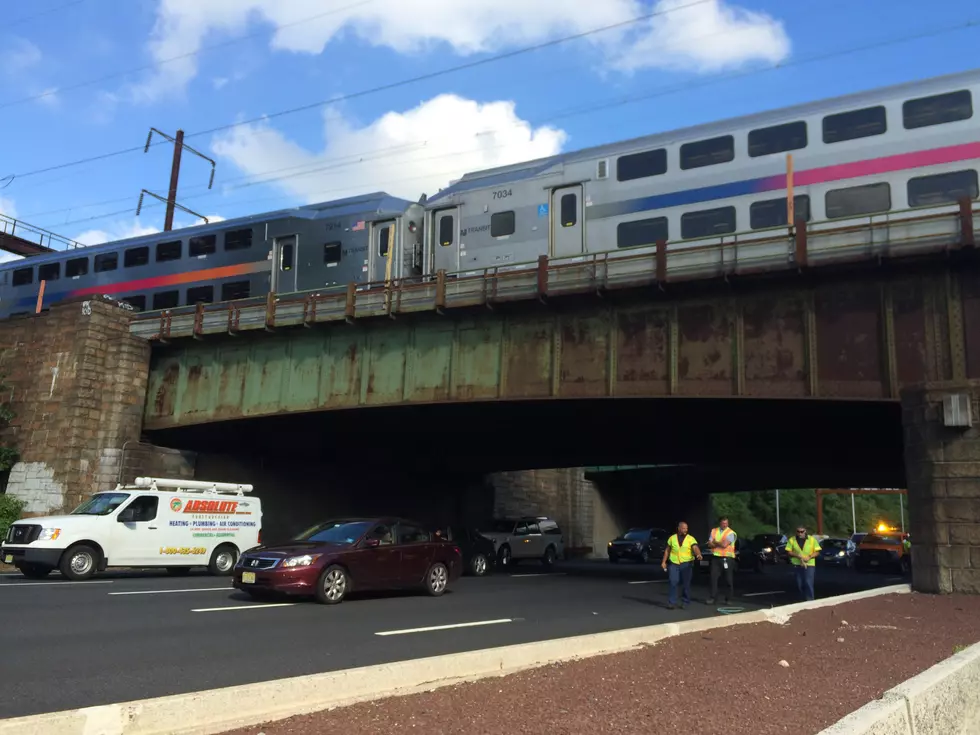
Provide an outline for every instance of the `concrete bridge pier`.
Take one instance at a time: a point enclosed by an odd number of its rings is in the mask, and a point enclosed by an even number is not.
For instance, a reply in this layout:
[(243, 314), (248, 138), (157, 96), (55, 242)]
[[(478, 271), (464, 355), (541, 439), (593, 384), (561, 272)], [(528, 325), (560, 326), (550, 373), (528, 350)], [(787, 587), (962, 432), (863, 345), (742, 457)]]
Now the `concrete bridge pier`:
[(961, 593), (980, 594), (980, 380), (963, 380), (954, 382), (926, 383), (903, 391), (902, 399), (907, 485), (910, 510), (913, 572), (912, 585), (914, 590), (929, 593)]

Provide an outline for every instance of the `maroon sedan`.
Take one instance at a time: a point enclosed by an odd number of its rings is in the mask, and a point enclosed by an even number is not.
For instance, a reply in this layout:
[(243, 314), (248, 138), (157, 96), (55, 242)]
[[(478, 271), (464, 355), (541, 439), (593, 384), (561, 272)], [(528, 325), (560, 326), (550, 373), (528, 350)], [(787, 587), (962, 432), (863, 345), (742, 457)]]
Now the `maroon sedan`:
[(436, 539), (418, 523), (396, 518), (334, 520), (318, 524), (287, 543), (254, 547), (243, 553), (234, 569), (233, 586), (255, 597), (273, 593), (313, 596), (322, 604), (338, 604), (353, 590), (386, 590), (421, 587), (434, 596), (442, 595), (450, 583), (460, 577), (462, 569), (461, 551), (454, 543)]

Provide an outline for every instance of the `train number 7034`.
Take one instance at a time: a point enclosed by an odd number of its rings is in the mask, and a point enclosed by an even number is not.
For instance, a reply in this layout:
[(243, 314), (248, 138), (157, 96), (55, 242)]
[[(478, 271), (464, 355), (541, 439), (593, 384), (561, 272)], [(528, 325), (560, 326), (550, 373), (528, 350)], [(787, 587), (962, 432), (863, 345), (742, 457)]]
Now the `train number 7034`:
[(512, 190), (507, 189), (505, 190), (499, 190), (493, 192), (493, 199), (500, 199), (512, 196)]

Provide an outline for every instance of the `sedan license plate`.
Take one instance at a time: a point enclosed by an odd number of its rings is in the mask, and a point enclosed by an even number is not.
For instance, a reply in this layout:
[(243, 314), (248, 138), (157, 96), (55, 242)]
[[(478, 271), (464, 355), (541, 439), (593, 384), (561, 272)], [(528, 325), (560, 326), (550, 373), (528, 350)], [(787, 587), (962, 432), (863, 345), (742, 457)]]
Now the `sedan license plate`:
[(4, 563), (9, 564), (13, 563), (13, 555), (7, 554), (4, 558)]
[(242, 572), (242, 583), (249, 584), (254, 584), (256, 580), (255, 572)]

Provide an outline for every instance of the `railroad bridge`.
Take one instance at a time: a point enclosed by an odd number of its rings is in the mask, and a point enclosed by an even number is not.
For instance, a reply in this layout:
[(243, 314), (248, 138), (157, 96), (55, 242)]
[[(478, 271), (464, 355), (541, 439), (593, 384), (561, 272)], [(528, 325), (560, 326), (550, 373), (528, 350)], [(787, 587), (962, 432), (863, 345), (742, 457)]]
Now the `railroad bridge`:
[[(52, 408), (56, 390), (68, 384), (77, 396), (112, 390), (116, 402), (71, 407), (73, 418), (53, 427), (50, 412), (36, 420), (32, 432), (64, 430), (68, 457), (50, 457), (45, 468), (64, 461), (63, 476), (76, 477), (94, 465), (113, 468), (105, 452), (126, 453), (126, 438), (142, 435), (160, 445), (279, 458), (297, 487), (309, 483), (308, 458), (347, 465), (355, 476), (396, 469), (494, 472), (612, 464), (695, 465), (711, 480), (696, 488), (679, 479), (676, 495), (704, 495), (712, 490), (825, 485), (908, 487), (916, 550), (915, 585), (923, 590), (980, 592), (980, 563), (973, 549), (980, 532), (980, 266), (976, 244), (978, 203), (964, 202), (943, 212), (885, 214), (847, 225), (798, 222), (792, 230), (735, 238), (709, 248), (677, 243), (463, 273), (239, 301), (137, 315), (116, 334), (109, 307), (95, 302), (51, 308), (50, 318), (65, 334), (47, 350), (85, 353), (71, 383), (38, 384), (39, 404)], [(13, 326), (9, 344), (29, 344), (28, 327)], [(18, 475), (18, 488), (41, 486), (31, 478)], [(114, 339), (124, 346), (114, 352), (105, 345)]]

